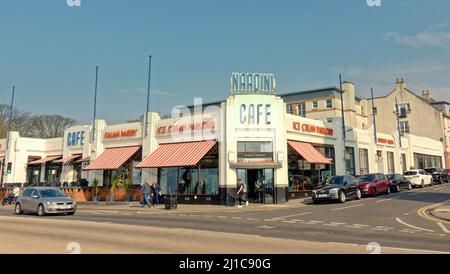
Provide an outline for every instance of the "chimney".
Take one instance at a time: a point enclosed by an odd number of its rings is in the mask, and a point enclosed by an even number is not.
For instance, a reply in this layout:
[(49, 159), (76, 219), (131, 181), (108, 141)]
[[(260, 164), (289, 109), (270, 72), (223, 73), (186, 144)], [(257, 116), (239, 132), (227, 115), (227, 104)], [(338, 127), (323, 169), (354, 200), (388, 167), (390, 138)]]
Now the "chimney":
[(399, 78), (397, 78), (396, 83), (396, 88), (399, 90), (403, 90), (405, 87), (405, 81), (403, 77)]
[(428, 90), (423, 90), (422, 93), (421, 97), (429, 102), (432, 102), (433, 100), (431, 96), (431, 92)]

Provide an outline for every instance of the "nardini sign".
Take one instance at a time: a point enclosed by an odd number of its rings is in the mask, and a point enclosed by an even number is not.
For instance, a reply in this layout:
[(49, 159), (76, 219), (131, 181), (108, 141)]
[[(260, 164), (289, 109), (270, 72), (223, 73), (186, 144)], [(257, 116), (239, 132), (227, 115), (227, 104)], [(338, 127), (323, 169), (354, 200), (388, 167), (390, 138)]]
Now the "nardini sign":
[(276, 82), (275, 75), (271, 73), (240, 73), (236, 72), (232, 73), (231, 82), (231, 89), (232, 93), (259, 93), (276, 94)]

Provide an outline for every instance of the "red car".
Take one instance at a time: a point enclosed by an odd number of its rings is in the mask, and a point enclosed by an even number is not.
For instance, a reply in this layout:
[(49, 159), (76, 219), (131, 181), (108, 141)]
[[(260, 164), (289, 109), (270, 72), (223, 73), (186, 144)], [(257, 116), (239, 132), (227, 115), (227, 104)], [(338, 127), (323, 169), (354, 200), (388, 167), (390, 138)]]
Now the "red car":
[(384, 193), (390, 194), (391, 192), (390, 186), (390, 182), (384, 174), (378, 173), (374, 174), (361, 175), (357, 179), (359, 182), (359, 187), (363, 196), (375, 196), (379, 194)]

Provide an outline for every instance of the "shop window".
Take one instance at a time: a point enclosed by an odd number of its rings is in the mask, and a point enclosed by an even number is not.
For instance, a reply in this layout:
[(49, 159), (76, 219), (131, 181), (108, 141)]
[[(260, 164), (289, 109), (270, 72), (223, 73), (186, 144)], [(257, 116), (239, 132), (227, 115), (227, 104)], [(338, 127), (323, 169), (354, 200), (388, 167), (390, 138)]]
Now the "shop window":
[(406, 154), (402, 154), (402, 166), (403, 172), (407, 171), (407, 165), (406, 158)]
[(161, 188), (161, 192), (166, 195), (170, 194), (191, 195), (218, 195), (219, 181), (218, 168), (187, 168), (182, 167), (178, 168), (160, 168), (158, 172), (159, 180), (159, 184)]
[(356, 175), (355, 172), (355, 165), (354, 148), (352, 147), (346, 147), (345, 150), (345, 161), (346, 175)]
[(287, 110), (288, 115), (289, 114), (293, 114), (293, 106), (291, 104), (287, 104), (286, 106)]
[(360, 175), (368, 174), (369, 172), (369, 164), (368, 153), (368, 149), (359, 149), (359, 155), (360, 171)]
[(252, 159), (269, 160), (273, 160), (273, 143), (271, 142), (238, 142), (237, 145), (237, 152), (238, 160)]
[(415, 168), (421, 169), (430, 168), (442, 168), (442, 157), (430, 155), (426, 155), (422, 154), (414, 153), (414, 160)]
[[(336, 175), (335, 166), (334, 164), (329, 165), (311, 164), (306, 161), (296, 154), (289, 154), (288, 159), (288, 176), (289, 192), (299, 192), (310, 191), (321, 182), (324, 182), (328, 177)], [(315, 148), (323, 155), (327, 158), (331, 159), (333, 163), (335, 162), (335, 151), (334, 147), (324, 146), (315, 145)]]
[(303, 101), (303, 103), (298, 104), (298, 114), (297, 112), (298, 116), (305, 117), (306, 117), (306, 105)]
[(394, 153), (392, 152), (387, 152), (387, 162), (388, 170), (388, 174), (392, 174), (395, 173), (395, 164)]
[(327, 109), (331, 109), (333, 107), (333, 103), (332, 100), (326, 100), (326, 107)]
[(400, 118), (407, 118), (408, 113), (410, 113), (411, 109), (410, 104), (399, 104), (398, 107), (398, 114)]
[(403, 134), (409, 134), (410, 132), (409, 122), (407, 121), (401, 121), (400, 124), (400, 133)]

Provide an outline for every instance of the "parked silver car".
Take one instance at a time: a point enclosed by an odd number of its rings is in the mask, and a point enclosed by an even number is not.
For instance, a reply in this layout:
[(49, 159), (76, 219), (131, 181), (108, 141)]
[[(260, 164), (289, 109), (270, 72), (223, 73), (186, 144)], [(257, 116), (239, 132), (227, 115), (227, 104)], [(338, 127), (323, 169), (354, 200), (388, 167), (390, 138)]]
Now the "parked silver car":
[(58, 214), (65, 213), (69, 215), (75, 214), (77, 206), (77, 203), (57, 188), (41, 187), (42, 188), (36, 187), (32, 188), (26, 188), (23, 192), (19, 197), (15, 206), (15, 214), (21, 214), (25, 212), (32, 212), (37, 213), (38, 216), (43, 216), (47, 214)]

